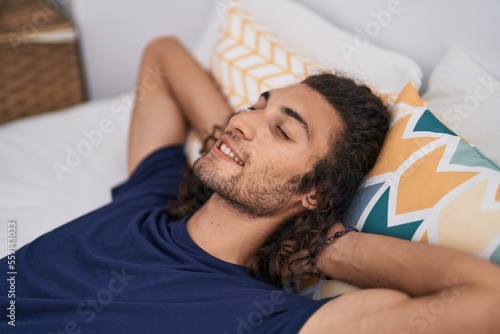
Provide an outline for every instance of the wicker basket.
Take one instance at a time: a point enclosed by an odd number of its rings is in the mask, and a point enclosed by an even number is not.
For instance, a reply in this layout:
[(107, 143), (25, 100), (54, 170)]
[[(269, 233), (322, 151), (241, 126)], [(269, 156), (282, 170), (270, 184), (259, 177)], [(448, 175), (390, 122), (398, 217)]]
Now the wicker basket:
[(84, 100), (83, 82), (76, 40), (76, 35), (72, 25), (61, 12), (55, 0), (0, 0), (0, 124), (18, 118), (55, 110), (76, 104)]

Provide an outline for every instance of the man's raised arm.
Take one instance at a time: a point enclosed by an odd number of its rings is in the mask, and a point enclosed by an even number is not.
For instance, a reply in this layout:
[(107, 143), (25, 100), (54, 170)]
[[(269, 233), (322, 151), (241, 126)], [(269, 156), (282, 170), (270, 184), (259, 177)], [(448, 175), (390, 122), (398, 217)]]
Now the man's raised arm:
[(466, 253), (440, 247), (397, 239), (379, 235), (351, 232), (336, 240), (324, 250), (317, 263), (318, 269), (331, 277), (370, 289), (361, 290), (341, 296), (327, 303), (308, 320), (300, 333), (395, 333), (399, 334), (418, 333), (465, 333), (484, 334), (500, 333), (500, 267)]
[(191, 124), (202, 139), (211, 133), (214, 125), (225, 126), (231, 111), (224, 98), (212, 79), (175, 37), (161, 37), (149, 42), (143, 54), (136, 89), (135, 103), (131, 122), (128, 149), (128, 170), (130, 174), (145, 157), (157, 149), (165, 146), (185, 143), (187, 128), (187, 124)]

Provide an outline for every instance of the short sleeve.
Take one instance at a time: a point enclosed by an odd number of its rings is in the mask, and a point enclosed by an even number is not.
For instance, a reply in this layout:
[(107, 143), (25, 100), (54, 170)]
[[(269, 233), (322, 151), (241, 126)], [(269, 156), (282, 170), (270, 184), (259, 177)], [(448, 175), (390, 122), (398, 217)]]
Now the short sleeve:
[(164, 205), (169, 198), (173, 198), (177, 196), (179, 186), (182, 179), (182, 174), (186, 159), (184, 153), (183, 146), (168, 146), (155, 151), (145, 158), (137, 167), (128, 180), (112, 189), (112, 194), (113, 202), (120, 201), (139, 203), (144, 206), (151, 206)]

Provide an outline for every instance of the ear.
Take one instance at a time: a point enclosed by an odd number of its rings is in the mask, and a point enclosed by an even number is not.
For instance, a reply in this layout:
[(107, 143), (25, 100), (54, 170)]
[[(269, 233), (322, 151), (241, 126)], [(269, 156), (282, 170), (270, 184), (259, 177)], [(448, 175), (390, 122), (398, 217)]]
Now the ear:
[(309, 192), (302, 197), (302, 205), (307, 209), (311, 210), (315, 210), (317, 207), (318, 202), (316, 189), (314, 189)]

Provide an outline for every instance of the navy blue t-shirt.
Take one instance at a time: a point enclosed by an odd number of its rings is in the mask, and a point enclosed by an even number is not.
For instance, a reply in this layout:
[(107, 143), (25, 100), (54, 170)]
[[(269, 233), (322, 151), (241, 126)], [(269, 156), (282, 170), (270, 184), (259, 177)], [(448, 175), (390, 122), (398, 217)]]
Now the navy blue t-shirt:
[[(165, 205), (168, 199), (176, 196), (185, 160), (182, 146), (161, 148), (144, 159), (127, 182), (113, 189), (113, 199), (111, 203), (45, 234), (16, 252), (15, 287), (10, 286), (6, 257), (0, 260), (0, 267), (3, 277), (0, 281), (1, 305), (0, 332), (37, 333), (247, 333), (296, 333), (313, 313), (328, 300), (315, 301), (276, 288), (259, 278), (249, 274), (248, 268), (228, 263), (211, 256), (195, 244), (188, 234), (185, 223), (188, 217), (175, 221), (166, 216)], [(16, 297), (7, 295), (13, 287)], [(10, 303), (15, 300), (13, 313)]]

